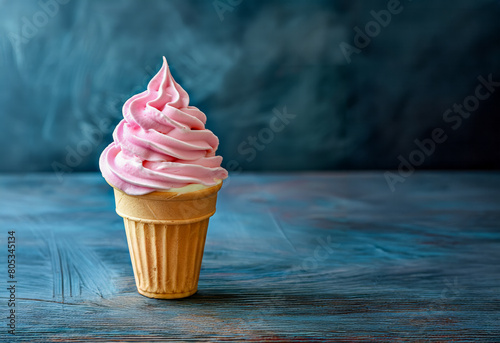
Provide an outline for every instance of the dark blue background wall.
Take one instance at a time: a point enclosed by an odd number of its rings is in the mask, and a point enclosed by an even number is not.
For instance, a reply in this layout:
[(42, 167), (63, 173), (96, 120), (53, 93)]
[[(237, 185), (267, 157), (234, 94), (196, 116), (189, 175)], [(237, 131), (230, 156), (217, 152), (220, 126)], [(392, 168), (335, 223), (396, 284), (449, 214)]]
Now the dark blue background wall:
[[(232, 166), (250, 170), (344, 169), (351, 168), (394, 168), (417, 148), (414, 140), (430, 138), (434, 129), (441, 128), (447, 138), (423, 162), (420, 168), (500, 168), (500, 144), (499, 125), (500, 87), (475, 105), (474, 95), (479, 76), (500, 81), (500, 1), (484, 0), (403, 0), (385, 27), (368, 24), (375, 19), (370, 11), (388, 10), (388, 1), (270, 1), (242, 0), (200, 1), (67, 0), (17, 1), (0, 0), (0, 145), (2, 149), (0, 172), (51, 171), (55, 165), (72, 171), (98, 170), (98, 155), (111, 139), (111, 130), (121, 117), (121, 106), (128, 97), (144, 89), (148, 80), (160, 67), (162, 54), (168, 58), (175, 79), (191, 94), (191, 103), (203, 110), (209, 118), (207, 126), (220, 137), (219, 151)], [(295, 116), (281, 131), (270, 136), (270, 119), (285, 109)], [(465, 102), (477, 108), (466, 119), (453, 112), (453, 104)], [(374, 36), (356, 47), (356, 26), (365, 31), (366, 23)], [(250, 152), (248, 137), (257, 135), (260, 151)], [(347, 43), (358, 50), (347, 57), (341, 50)], [(449, 108), (452, 112), (442, 118)]]

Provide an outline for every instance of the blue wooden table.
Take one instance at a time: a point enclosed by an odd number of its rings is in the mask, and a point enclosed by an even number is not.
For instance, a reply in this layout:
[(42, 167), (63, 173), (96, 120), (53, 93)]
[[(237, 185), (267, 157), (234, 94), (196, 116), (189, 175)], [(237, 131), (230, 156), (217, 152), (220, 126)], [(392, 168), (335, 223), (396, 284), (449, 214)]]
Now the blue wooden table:
[[(430, 341), (500, 341), (500, 173), (474, 172), (467, 173), (421, 172), (409, 177), (391, 193), (382, 172), (360, 173), (246, 174), (231, 177), (219, 194), (217, 214), (211, 218), (197, 295), (181, 300), (155, 300), (141, 296), (136, 291), (122, 219), (115, 214), (112, 190), (97, 173), (66, 175), (61, 181), (53, 174), (0, 175), (0, 259), (1, 263), (0, 341), (180, 341), (206, 340), (301, 341), (329, 340), (350, 341), (411, 340)], [(7, 260), (9, 231), (15, 231), (15, 337), (8, 333), (10, 291)]]

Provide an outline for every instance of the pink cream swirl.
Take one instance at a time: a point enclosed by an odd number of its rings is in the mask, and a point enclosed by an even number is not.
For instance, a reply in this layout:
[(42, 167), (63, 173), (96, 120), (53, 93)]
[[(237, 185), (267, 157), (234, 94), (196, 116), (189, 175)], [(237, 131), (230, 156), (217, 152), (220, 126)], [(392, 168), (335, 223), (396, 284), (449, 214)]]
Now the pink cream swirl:
[(101, 154), (99, 163), (102, 174), (108, 183), (130, 195), (141, 195), (156, 191), (167, 191), (173, 188), (178, 188), (193, 184), (201, 184), (207, 186), (215, 185), (221, 180), (227, 178), (227, 171), (221, 167), (222, 157), (215, 155), (219, 142), (217, 137), (210, 130), (205, 129), (206, 115), (197, 108), (189, 105), (189, 97), (185, 90), (173, 79), (165, 58), (163, 58), (163, 66), (148, 84), (147, 90), (130, 98), (123, 106), (123, 118), (113, 132), (113, 141)]

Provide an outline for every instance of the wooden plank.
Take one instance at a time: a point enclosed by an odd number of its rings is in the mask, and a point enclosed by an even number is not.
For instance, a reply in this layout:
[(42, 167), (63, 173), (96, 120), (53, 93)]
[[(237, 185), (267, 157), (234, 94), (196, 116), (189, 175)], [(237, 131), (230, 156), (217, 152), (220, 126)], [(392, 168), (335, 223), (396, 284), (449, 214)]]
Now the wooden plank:
[[(17, 238), (17, 314), (16, 341), (171, 341), (220, 340), (290, 341), (339, 340), (355, 341), (406, 340), (468, 340), (493, 341), (500, 337), (500, 227), (500, 173), (415, 173), (393, 192), (389, 190), (382, 173), (245, 174), (231, 177), (220, 193), (217, 212), (210, 222), (198, 292), (191, 298), (172, 301), (147, 299), (136, 292), (122, 220), (115, 213), (111, 189), (98, 174), (77, 174), (66, 176), (62, 182), (50, 174), (0, 175), (0, 261), (6, 261), (7, 230), (15, 230)], [(0, 278), (2, 318), (8, 316), (6, 269)], [(14, 341), (3, 324), (0, 341)]]

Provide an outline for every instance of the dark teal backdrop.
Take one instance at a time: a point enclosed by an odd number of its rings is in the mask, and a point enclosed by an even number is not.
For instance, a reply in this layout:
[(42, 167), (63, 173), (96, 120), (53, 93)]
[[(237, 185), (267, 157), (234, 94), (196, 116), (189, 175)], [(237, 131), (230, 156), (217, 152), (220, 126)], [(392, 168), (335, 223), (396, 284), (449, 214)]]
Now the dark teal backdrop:
[(500, 2), (496, 0), (312, 1), (226, 0), (214, 1), (106, 0), (94, 1), (66, 0), (16, 1), (0, 0), (0, 144), (2, 151), (0, 171), (12, 172), (64, 170), (68, 172), (98, 170), (98, 155), (111, 139), (111, 130), (121, 117), (121, 106), (128, 97), (144, 89), (148, 80), (160, 67), (162, 54), (168, 58), (175, 79), (191, 94), (191, 103), (204, 111), (209, 118), (207, 126), (219, 136), (224, 165), (234, 170), (375, 169), (397, 168), (404, 161), (420, 168), (500, 168), (499, 106), (500, 90), (495, 83), (500, 80)]

